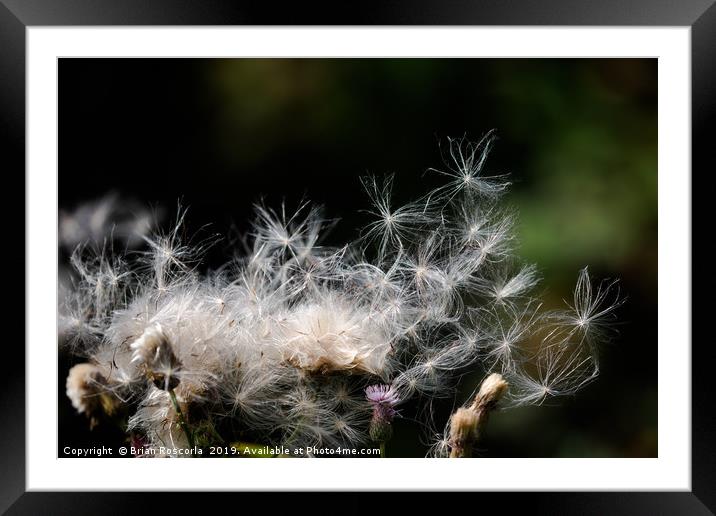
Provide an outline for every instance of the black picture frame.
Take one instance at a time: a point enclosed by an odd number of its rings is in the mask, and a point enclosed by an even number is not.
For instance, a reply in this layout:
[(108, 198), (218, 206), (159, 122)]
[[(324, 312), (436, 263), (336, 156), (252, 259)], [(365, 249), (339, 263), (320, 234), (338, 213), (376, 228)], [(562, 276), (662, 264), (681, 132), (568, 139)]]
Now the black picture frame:
[[(122, 0), (0, 0), (0, 136), (4, 177), (25, 177), (25, 29), (30, 26), (137, 25), (581, 25), (689, 26), (691, 30), (692, 116), (692, 210), (696, 207), (696, 197), (715, 191), (704, 183), (716, 172), (716, 162), (708, 129), (716, 120), (716, 5), (713, 0), (606, 0), (599, 2), (584, 0), (459, 0), (451, 2), (432, 0), (369, 1), (351, 4), (296, 3), (279, 7), (270, 2), (215, 0)], [(503, 494), (480, 494), (480, 511), (497, 500), (507, 508), (516, 503), (527, 504), (538, 513), (559, 514), (716, 514), (716, 426), (713, 409), (714, 390), (711, 378), (716, 352), (712, 337), (701, 340), (692, 335), (692, 492), (527, 493), (510, 495), (507, 503)], [(185, 494), (158, 498), (136, 493), (49, 493), (25, 492), (25, 352), (21, 345), (5, 343), (5, 362), (13, 365), (2, 378), (2, 438), (0, 444), (4, 474), (0, 489), (0, 509), (11, 514), (44, 514), (125, 513), (141, 508), (142, 512), (167, 511), (172, 503), (184, 504)], [(706, 267), (707, 253), (699, 253), (697, 248), (707, 246), (714, 229), (707, 225), (712, 215), (701, 218), (692, 212), (692, 330), (705, 325), (711, 303), (704, 295), (713, 276)], [(7, 212), (8, 227), (17, 231), (17, 246), (22, 239), (20, 225)], [(360, 508), (357, 495), (349, 494), (343, 502), (345, 507)], [(25, 260), (24, 247), (12, 258), (19, 269), (20, 256)], [(10, 193), (7, 200), (21, 203), (24, 196)], [(7, 285), (20, 293), (24, 285)], [(25, 276), (33, 273), (26, 267)]]

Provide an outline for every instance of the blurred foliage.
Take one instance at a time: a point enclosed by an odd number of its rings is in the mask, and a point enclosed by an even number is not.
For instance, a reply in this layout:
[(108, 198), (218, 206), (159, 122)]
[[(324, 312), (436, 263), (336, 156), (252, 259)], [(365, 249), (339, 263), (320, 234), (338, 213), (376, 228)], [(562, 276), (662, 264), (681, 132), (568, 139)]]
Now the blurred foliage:
[[(172, 206), (180, 196), (190, 206), (197, 225), (212, 221), (219, 230), (233, 223), (242, 231), (251, 212), (250, 204), (264, 194), (269, 202), (297, 202), (301, 195), (327, 206), (327, 215), (343, 219), (332, 235), (334, 244), (352, 236), (352, 229), (364, 222), (365, 197), (360, 193), (359, 174), (395, 172), (397, 202), (413, 199), (441, 180), (424, 170), (441, 166), (440, 143), (447, 136), (479, 137), (494, 127), (499, 139), (486, 167), (493, 174), (509, 173), (515, 184), (505, 200), (519, 211), (520, 254), (526, 261), (537, 263), (544, 278), (545, 303), (551, 307), (568, 300), (579, 269), (587, 264), (597, 277), (618, 277), (628, 301), (619, 312), (618, 336), (603, 352), (602, 376), (575, 398), (554, 406), (517, 409), (493, 415), (483, 442), (485, 456), (657, 456), (657, 60), (649, 59), (215, 59), (205, 60), (63, 60), (60, 69), (60, 206), (116, 188), (143, 199)], [(415, 423), (400, 421), (388, 449), (389, 457), (423, 455), (425, 447), (415, 442)], [(467, 378), (458, 399), (462, 401), (480, 378)], [(106, 164), (104, 175), (95, 175), (97, 161)], [(451, 407), (437, 410), (443, 421)]]
[[(550, 61), (496, 60), (480, 61), (474, 72), (460, 67), (459, 74), (468, 76), (474, 102), (460, 102), (459, 112), (470, 126), (444, 134), (429, 130), (440, 138), (473, 128), (473, 139), (494, 126), (504, 143), (499, 151), (511, 156), (500, 163), (518, 179), (511, 199), (522, 214), (521, 234), (524, 256), (550, 268), (588, 261), (616, 269), (632, 257), (635, 250), (656, 232), (656, 156), (655, 64), (645, 60), (560, 60)], [(279, 145), (309, 147), (340, 146), (355, 133), (364, 138), (378, 118), (395, 119), (440, 118), (441, 106), (456, 80), (450, 61), (426, 60), (258, 60), (221, 60), (210, 65), (209, 76), (220, 111), (215, 128), (224, 155), (239, 168), (266, 159)], [(399, 136), (379, 133), (365, 145), (389, 146)], [(386, 100), (395, 91), (400, 92), (398, 105), (391, 106)], [(360, 167), (360, 155), (344, 157)], [(513, 156), (512, 146), (518, 147), (521, 155)], [(480, 125), (480, 118), (493, 121), (488, 125)], [(423, 162), (414, 172), (428, 167)]]

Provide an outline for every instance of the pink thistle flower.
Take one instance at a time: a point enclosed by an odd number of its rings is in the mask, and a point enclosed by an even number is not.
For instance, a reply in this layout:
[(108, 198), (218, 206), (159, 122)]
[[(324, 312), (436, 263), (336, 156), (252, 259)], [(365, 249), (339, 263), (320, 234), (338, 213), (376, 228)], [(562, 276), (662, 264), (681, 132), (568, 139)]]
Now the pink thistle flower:
[(366, 397), (373, 407), (373, 418), (389, 424), (396, 414), (395, 406), (400, 400), (398, 395), (392, 386), (383, 384), (370, 385), (365, 389)]

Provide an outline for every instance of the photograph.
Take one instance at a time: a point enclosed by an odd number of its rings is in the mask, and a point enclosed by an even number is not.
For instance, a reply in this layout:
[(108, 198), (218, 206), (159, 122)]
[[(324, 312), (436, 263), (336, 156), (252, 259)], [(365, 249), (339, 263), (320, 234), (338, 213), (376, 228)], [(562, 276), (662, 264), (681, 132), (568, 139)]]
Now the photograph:
[(658, 58), (84, 58), (57, 58), (57, 349), (57, 451), (57, 458), (425, 458), (658, 458)]

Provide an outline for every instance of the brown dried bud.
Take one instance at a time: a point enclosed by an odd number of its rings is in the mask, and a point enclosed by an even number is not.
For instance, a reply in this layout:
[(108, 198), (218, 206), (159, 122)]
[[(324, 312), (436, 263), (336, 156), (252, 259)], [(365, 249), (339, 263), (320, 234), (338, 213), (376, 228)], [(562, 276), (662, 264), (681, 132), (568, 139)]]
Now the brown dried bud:
[(79, 413), (84, 413), (90, 420), (90, 428), (94, 428), (99, 423), (99, 416), (103, 413), (109, 416), (114, 415), (119, 405), (119, 399), (107, 389), (107, 381), (98, 365), (87, 363), (81, 363), (71, 368), (66, 381), (66, 394)]
[(467, 457), (471, 456), (473, 446), (478, 439), (482, 428), (486, 424), (490, 410), (492, 410), (508, 388), (508, 384), (500, 374), (494, 373), (484, 379), (477, 394), (469, 407), (460, 407), (450, 418), (450, 434), (451, 458)]

